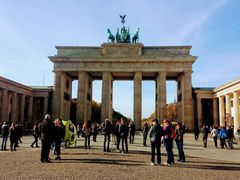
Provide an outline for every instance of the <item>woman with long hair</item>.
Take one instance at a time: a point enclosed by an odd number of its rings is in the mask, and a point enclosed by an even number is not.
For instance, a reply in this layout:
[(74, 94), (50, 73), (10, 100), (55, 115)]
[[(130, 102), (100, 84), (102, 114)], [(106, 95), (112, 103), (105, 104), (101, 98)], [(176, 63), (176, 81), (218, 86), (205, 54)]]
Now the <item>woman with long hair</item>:
[(183, 150), (183, 142), (184, 130), (182, 126), (182, 123), (181, 122), (177, 122), (176, 131), (176, 139), (175, 139), (179, 155), (179, 157), (178, 161), (185, 162), (185, 154)]
[(85, 140), (85, 149), (88, 149), (86, 148), (90, 149), (90, 142), (91, 128), (91, 121), (88, 120), (88, 121), (83, 124), (82, 132), (83, 132)]
[(64, 138), (65, 134), (65, 126), (63, 124), (61, 119), (59, 118), (57, 118), (54, 122), (54, 154), (56, 154), (57, 155), (55, 159), (56, 160), (61, 160), (60, 153), (61, 155), (61, 143)]
[(16, 126), (15, 122), (13, 122), (9, 130), (10, 132), (10, 147), (12, 152), (13, 150), (16, 151), (16, 148), (18, 139), (17, 135)]
[(167, 120), (164, 120), (164, 125), (163, 129), (164, 133), (164, 144), (166, 149), (167, 155), (167, 162), (164, 163), (164, 165), (169, 165), (169, 166), (174, 164), (174, 160), (173, 147), (173, 133), (171, 125), (169, 120), (165, 119)]

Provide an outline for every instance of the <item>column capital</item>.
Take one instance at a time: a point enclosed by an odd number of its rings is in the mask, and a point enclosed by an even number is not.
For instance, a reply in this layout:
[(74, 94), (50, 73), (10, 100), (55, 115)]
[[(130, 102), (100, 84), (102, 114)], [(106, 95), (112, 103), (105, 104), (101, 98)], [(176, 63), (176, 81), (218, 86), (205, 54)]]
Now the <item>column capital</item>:
[(239, 95), (240, 93), (240, 91), (238, 90), (234, 91), (233, 90), (233, 94), (235, 94)]
[(103, 71), (102, 74), (104, 75), (105, 74), (112, 75), (112, 72), (110, 71)]
[(194, 72), (191, 70), (184, 70), (185, 75), (187, 73), (193, 74), (192, 73)]
[(142, 77), (142, 72), (140, 71), (136, 71), (135, 73), (134, 71), (134, 76), (140, 76), (141, 75)]
[(228, 92), (230, 93), (225, 94), (225, 97), (231, 97), (233, 94), (233, 92)]
[(158, 71), (158, 74), (163, 74), (164, 75), (165, 74), (166, 76), (167, 72), (168, 71), (164, 70), (162, 71)]

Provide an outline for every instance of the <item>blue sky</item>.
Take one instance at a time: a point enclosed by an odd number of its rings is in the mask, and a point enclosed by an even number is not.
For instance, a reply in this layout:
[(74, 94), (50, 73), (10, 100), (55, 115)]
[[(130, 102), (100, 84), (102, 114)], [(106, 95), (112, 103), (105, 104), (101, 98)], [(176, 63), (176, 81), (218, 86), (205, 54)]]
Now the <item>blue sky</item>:
[[(53, 66), (47, 57), (56, 54), (56, 49), (53, 47), (57, 45), (74, 46), (79, 46), (83, 45), (98, 46), (102, 43), (107, 41), (107, 36), (106, 29), (109, 28), (115, 31), (117, 27), (121, 27), (119, 14), (127, 14), (126, 21), (126, 26), (130, 27), (132, 34), (139, 26), (140, 30), (140, 41), (146, 46), (154, 45), (158, 46), (173, 45), (193, 45), (191, 53), (199, 57), (193, 66), (193, 87), (212, 87), (219, 86), (232, 80), (240, 77), (240, 4), (240, 0), (152, 0), (123, 0), (119, 1), (113, 0), (93, 0), (89, 1), (73, 0), (68, 1), (60, 0), (41, 0), (36, 1), (24, 0), (19, 1), (15, 0), (0, 0), (0, 76), (2, 76), (27, 85), (43, 85), (43, 76), (45, 76), (44, 85), (53, 85)], [(113, 107), (124, 114), (131, 117), (133, 109), (133, 82), (129, 81), (114, 81)], [(154, 110), (154, 83), (149, 80), (143, 83), (143, 117), (149, 116)], [(168, 98), (168, 102), (172, 102), (176, 95), (176, 86), (174, 82), (168, 82), (167, 90)], [(101, 81), (94, 82), (93, 98), (99, 102), (101, 98)]]

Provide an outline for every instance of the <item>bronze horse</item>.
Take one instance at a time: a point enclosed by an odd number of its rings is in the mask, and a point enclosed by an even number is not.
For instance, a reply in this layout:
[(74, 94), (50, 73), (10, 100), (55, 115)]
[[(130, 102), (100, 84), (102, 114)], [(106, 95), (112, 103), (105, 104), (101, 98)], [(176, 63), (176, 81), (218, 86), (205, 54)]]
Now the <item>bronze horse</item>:
[(108, 27), (107, 31), (109, 35), (108, 37), (108, 41), (109, 43), (109, 39), (113, 44), (115, 42), (115, 38), (113, 34), (111, 32), (109, 28)]
[(139, 27), (137, 31), (135, 34), (132, 38), (132, 43), (134, 43), (138, 42), (139, 38)]

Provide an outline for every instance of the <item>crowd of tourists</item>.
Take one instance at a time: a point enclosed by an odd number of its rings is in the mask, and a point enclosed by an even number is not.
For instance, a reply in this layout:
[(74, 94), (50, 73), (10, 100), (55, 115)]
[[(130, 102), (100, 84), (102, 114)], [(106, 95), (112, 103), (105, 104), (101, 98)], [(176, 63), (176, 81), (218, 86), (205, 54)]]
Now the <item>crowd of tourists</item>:
[[(175, 163), (173, 151), (174, 141), (178, 150), (178, 161), (183, 162), (186, 160), (183, 148), (183, 138), (187, 128), (183, 126), (180, 122), (173, 124), (168, 119), (164, 120), (161, 126), (157, 119), (153, 119), (149, 125), (146, 121), (142, 128), (143, 142), (142, 146), (147, 146), (148, 138), (149, 138), (151, 146), (151, 165), (162, 165), (161, 160), (161, 146), (164, 146), (167, 154), (167, 162), (164, 162), (163, 165), (171, 166)], [(78, 125), (77, 128), (77, 136), (84, 138), (84, 145), (85, 149), (91, 149), (91, 135), (94, 143), (97, 141), (97, 137), (99, 132), (103, 135), (103, 152), (110, 152), (110, 141), (115, 147), (116, 152), (124, 153), (128, 153), (128, 148), (129, 144), (133, 144), (135, 139), (136, 127), (133, 121), (128, 121), (124, 119), (117, 120), (113, 125), (107, 118), (103, 123), (99, 125), (90, 121), (85, 122), (82, 126)], [(38, 147), (38, 140), (41, 139), (41, 154), (40, 161), (43, 163), (50, 162), (49, 153), (52, 148), (57, 161), (61, 159), (61, 144), (65, 141), (66, 128), (61, 119), (57, 118), (52, 122), (50, 115), (47, 114), (41, 123), (35, 123), (33, 127), (33, 134), (34, 140), (31, 145), (31, 147)], [(225, 147), (231, 149), (233, 148), (234, 136), (233, 127), (228, 127), (227, 129), (224, 127), (213, 127), (209, 128), (207, 125), (203, 125), (201, 129), (195, 128), (194, 133), (195, 140), (199, 140), (199, 134), (202, 133), (203, 147), (207, 148), (207, 142), (209, 134), (213, 138), (215, 147), (218, 148), (218, 139), (220, 139), (220, 147), (223, 148)], [(2, 150), (7, 150), (7, 145), (8, 137), (10, 140), (10, 145), (11, 151), (15, 151), (21, 142), (22, 130), (22, 124), (12, 122), (11, 127), (8, 123), (4, 122), (0, 126), (0, 131), (2, 138)], [(240, 136), (240, 129), (238, 133)], [(156, 161), (155, 156), (157, 156)]]
[(22, 133), (22, 125), (19, 123), (14, 123), (16, 122), (11, 123), (11, 125), (6, 122), (2, 122), (1, 124), (0, 122), (0, 133), (2, 137), (2, 141), (1, 148), (4, 152), (5, 151), (7, 150), (7, 143), (9, 138), (10, 140), (10, 145), (11, 151), (16, 151), (16, 148), (19, 147), (19, 143), (22, 143), (21, 139)]
[[(202, 128), (199, 131), (199, 128), (195, 128), (194, 131), (195, 140), (197, 140), (199, 139), (199, 135), (201, 132), (202, 136), (203, 146), (205, 148), (207, 148), (207, 145), (209, 134), (211, 138), (213, 138), (214, 145), (217, 149), (218, 147), (218, 140), (219, 138), (219, 143), (221, 148), (223, 149), (224, 147), (229, 149), (233, 149), (234, 139), (236, 140), (234, 134), (234, 127), (232, 126), (228, 126), (227, 128), (223, 126), (220, 127), (220, 128), (216, 126), (209, 127), (208, 125), (203, 124)], [(240, 140), (240, 127), (237, 132), (239, 140)]]
[[(104, 123), (99, 126), (95, 123), (91, 124), (90, 120), (83, 124), (82, 128), (80, 128), (82, 132), (77, 134), (81, 134), (82, 137), (84, 137), (84, 141), (85, 149), (90, 149), (90, 136), (94, 135), (93, 136), (93, 141), (96, 142), (97, 140), (97, 135), (99, 130), (104, 137), (103, 146), (103, 151), (106, 152), (110, 152), (110, 143), (112, 140), (112, 143), (116, 145), (116, 148), (117, 152), (126, 153), (128, 153), (128, 142), (133, 145), (134, 141), (135, 134), (136, 128), (134, 122), (129, 122), (123, 119), (119, 120), (117, 120), (115, 124), (112, 124), (107, 118)], [(120, 149), (120, 145), (121, 143), (121, 147)]]

